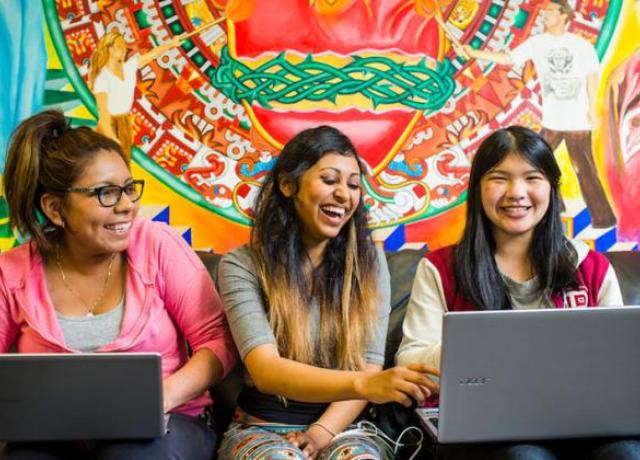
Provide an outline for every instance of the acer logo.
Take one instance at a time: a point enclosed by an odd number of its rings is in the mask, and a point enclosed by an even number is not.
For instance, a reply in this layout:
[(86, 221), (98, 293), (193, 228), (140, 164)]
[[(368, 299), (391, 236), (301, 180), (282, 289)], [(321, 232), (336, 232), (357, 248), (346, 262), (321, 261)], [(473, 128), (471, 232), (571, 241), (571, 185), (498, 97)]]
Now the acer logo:
[(466, 378), (460, 378), (459, 381), (459, 385), (464, 386), (475, 386), (484, 385), (488, 383), (490, 379), (487, 377), (470, 377)]

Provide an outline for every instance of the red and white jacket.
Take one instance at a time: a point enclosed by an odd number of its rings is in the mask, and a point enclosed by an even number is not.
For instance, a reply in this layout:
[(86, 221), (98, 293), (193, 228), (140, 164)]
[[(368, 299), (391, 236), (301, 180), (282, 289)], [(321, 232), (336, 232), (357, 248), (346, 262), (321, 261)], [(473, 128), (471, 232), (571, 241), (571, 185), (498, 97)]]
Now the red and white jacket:
[[(462, 297), (456, 289), (453, 268), (453, 245), (430, 253), (419, 263), (403, 325), (403, 339), (396, 355), (397, 364), (424, 363), (439, 368), (443, 316), (446, 311), (466, 311), (475, 309), (472, 304)], [(551, 294), (551, 299), (558, 308), (575, 308), (591, 306), (623, 306), (622, 294), (614, 270), (603, 255), (589, 249), (587, 245), (579, 241), (571, 241), (578, 255), (578, 260), (576, 268), (579, 287), (575, 289), (565, 289)]]

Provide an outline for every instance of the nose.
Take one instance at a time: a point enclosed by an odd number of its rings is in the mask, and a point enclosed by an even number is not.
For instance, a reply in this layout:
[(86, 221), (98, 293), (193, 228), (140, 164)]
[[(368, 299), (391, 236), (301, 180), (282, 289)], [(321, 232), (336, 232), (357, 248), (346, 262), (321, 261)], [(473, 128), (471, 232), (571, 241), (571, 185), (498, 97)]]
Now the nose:
[(517, 201), (525, 197), (526, 193), (526, 184), (524, 180), (518, 179), (514, 179), (509, 181), (505, 196), (508, 198)]
[(339, 182), (336, 186), (334, 190), (334, 197), (337, 201), (342, 202), (344, 202), (348, 200), (348, 196), (347, 185), (343, 183)]
[(132, 201), (128, 195), (122, 191), (119, 200), (114, 207), (114, 211), (117, 213), (127, 213), (131, 212), (134, 207), (136, 206), (136, 202)]

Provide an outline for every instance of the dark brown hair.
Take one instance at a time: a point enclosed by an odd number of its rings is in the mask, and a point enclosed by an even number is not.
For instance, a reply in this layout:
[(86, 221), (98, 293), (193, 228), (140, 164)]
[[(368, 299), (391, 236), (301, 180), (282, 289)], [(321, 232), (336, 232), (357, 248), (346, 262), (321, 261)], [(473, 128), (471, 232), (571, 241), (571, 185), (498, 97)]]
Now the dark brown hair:
[(86, 127), (71, 128), (61, 112), (51, 110), (42, 112), (23, 121), (13, 133), (10, 141), (4, 175), (4, 191), (9, 207), (9, 219), (11, 227), (34, 240), (39, 251), (44, 254), (52, 250), (48, 235), (53, 226), (44, 215), (38, 216), (38, 211), (42, 212), (39, 201), (44, 193), (62, 196), (81, 174), (86, 166), (99, 151), (115, 151), (127, 162), (121, 148), (117, 142)]

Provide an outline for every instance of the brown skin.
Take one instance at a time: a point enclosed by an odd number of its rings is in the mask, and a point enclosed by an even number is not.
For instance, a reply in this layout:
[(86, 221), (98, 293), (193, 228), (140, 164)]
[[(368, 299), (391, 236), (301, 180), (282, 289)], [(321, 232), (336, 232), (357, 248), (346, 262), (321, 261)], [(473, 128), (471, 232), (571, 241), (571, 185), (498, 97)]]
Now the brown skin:
[[(129, 225), (137, 215), (139, 203), (130, 201), (125, 193), (114, 207), (107, 208), (100, 205), (97, 197), (82, 193), (70, 192), (61, 197), (46, 193), (41, 198), (41, 209), (54, 225), (62, 228), (62, 238), (60, 244), (60, 257), (66, 277), (78, 296), (74, 295), (63, 283), (54, 257), (45, 261), (45, 274), (52, 302), (57, 311), (68, 316), (84, 316), (87, 312), (86, 303), (92, 304), (101, 292), (95, 286), (103, 286), (108, 266), (113, 254), (117, 254), (112, 265), (112, 276), (106, 290), (107, 294), (101, 304), (95, 309), (95, 313), (104, 313), (116, 307), (124, 293), (127, 268), (126, 252), (129, 242)], [(209, 349), (201, 349), (194, 353), (184, 366), (163, 380), (164, 410), (167, 412), (201, 394), (222, 378), (223, 369), (217, 357)], [(88, 163), (72, 187), (94, 187), (111, 184), (123, 185), (132, 180), (130, 172), (122, 157), (114, 151), (101, 151)], [(126, 228), (117, 231), (111, 228), (114, 223)]]

